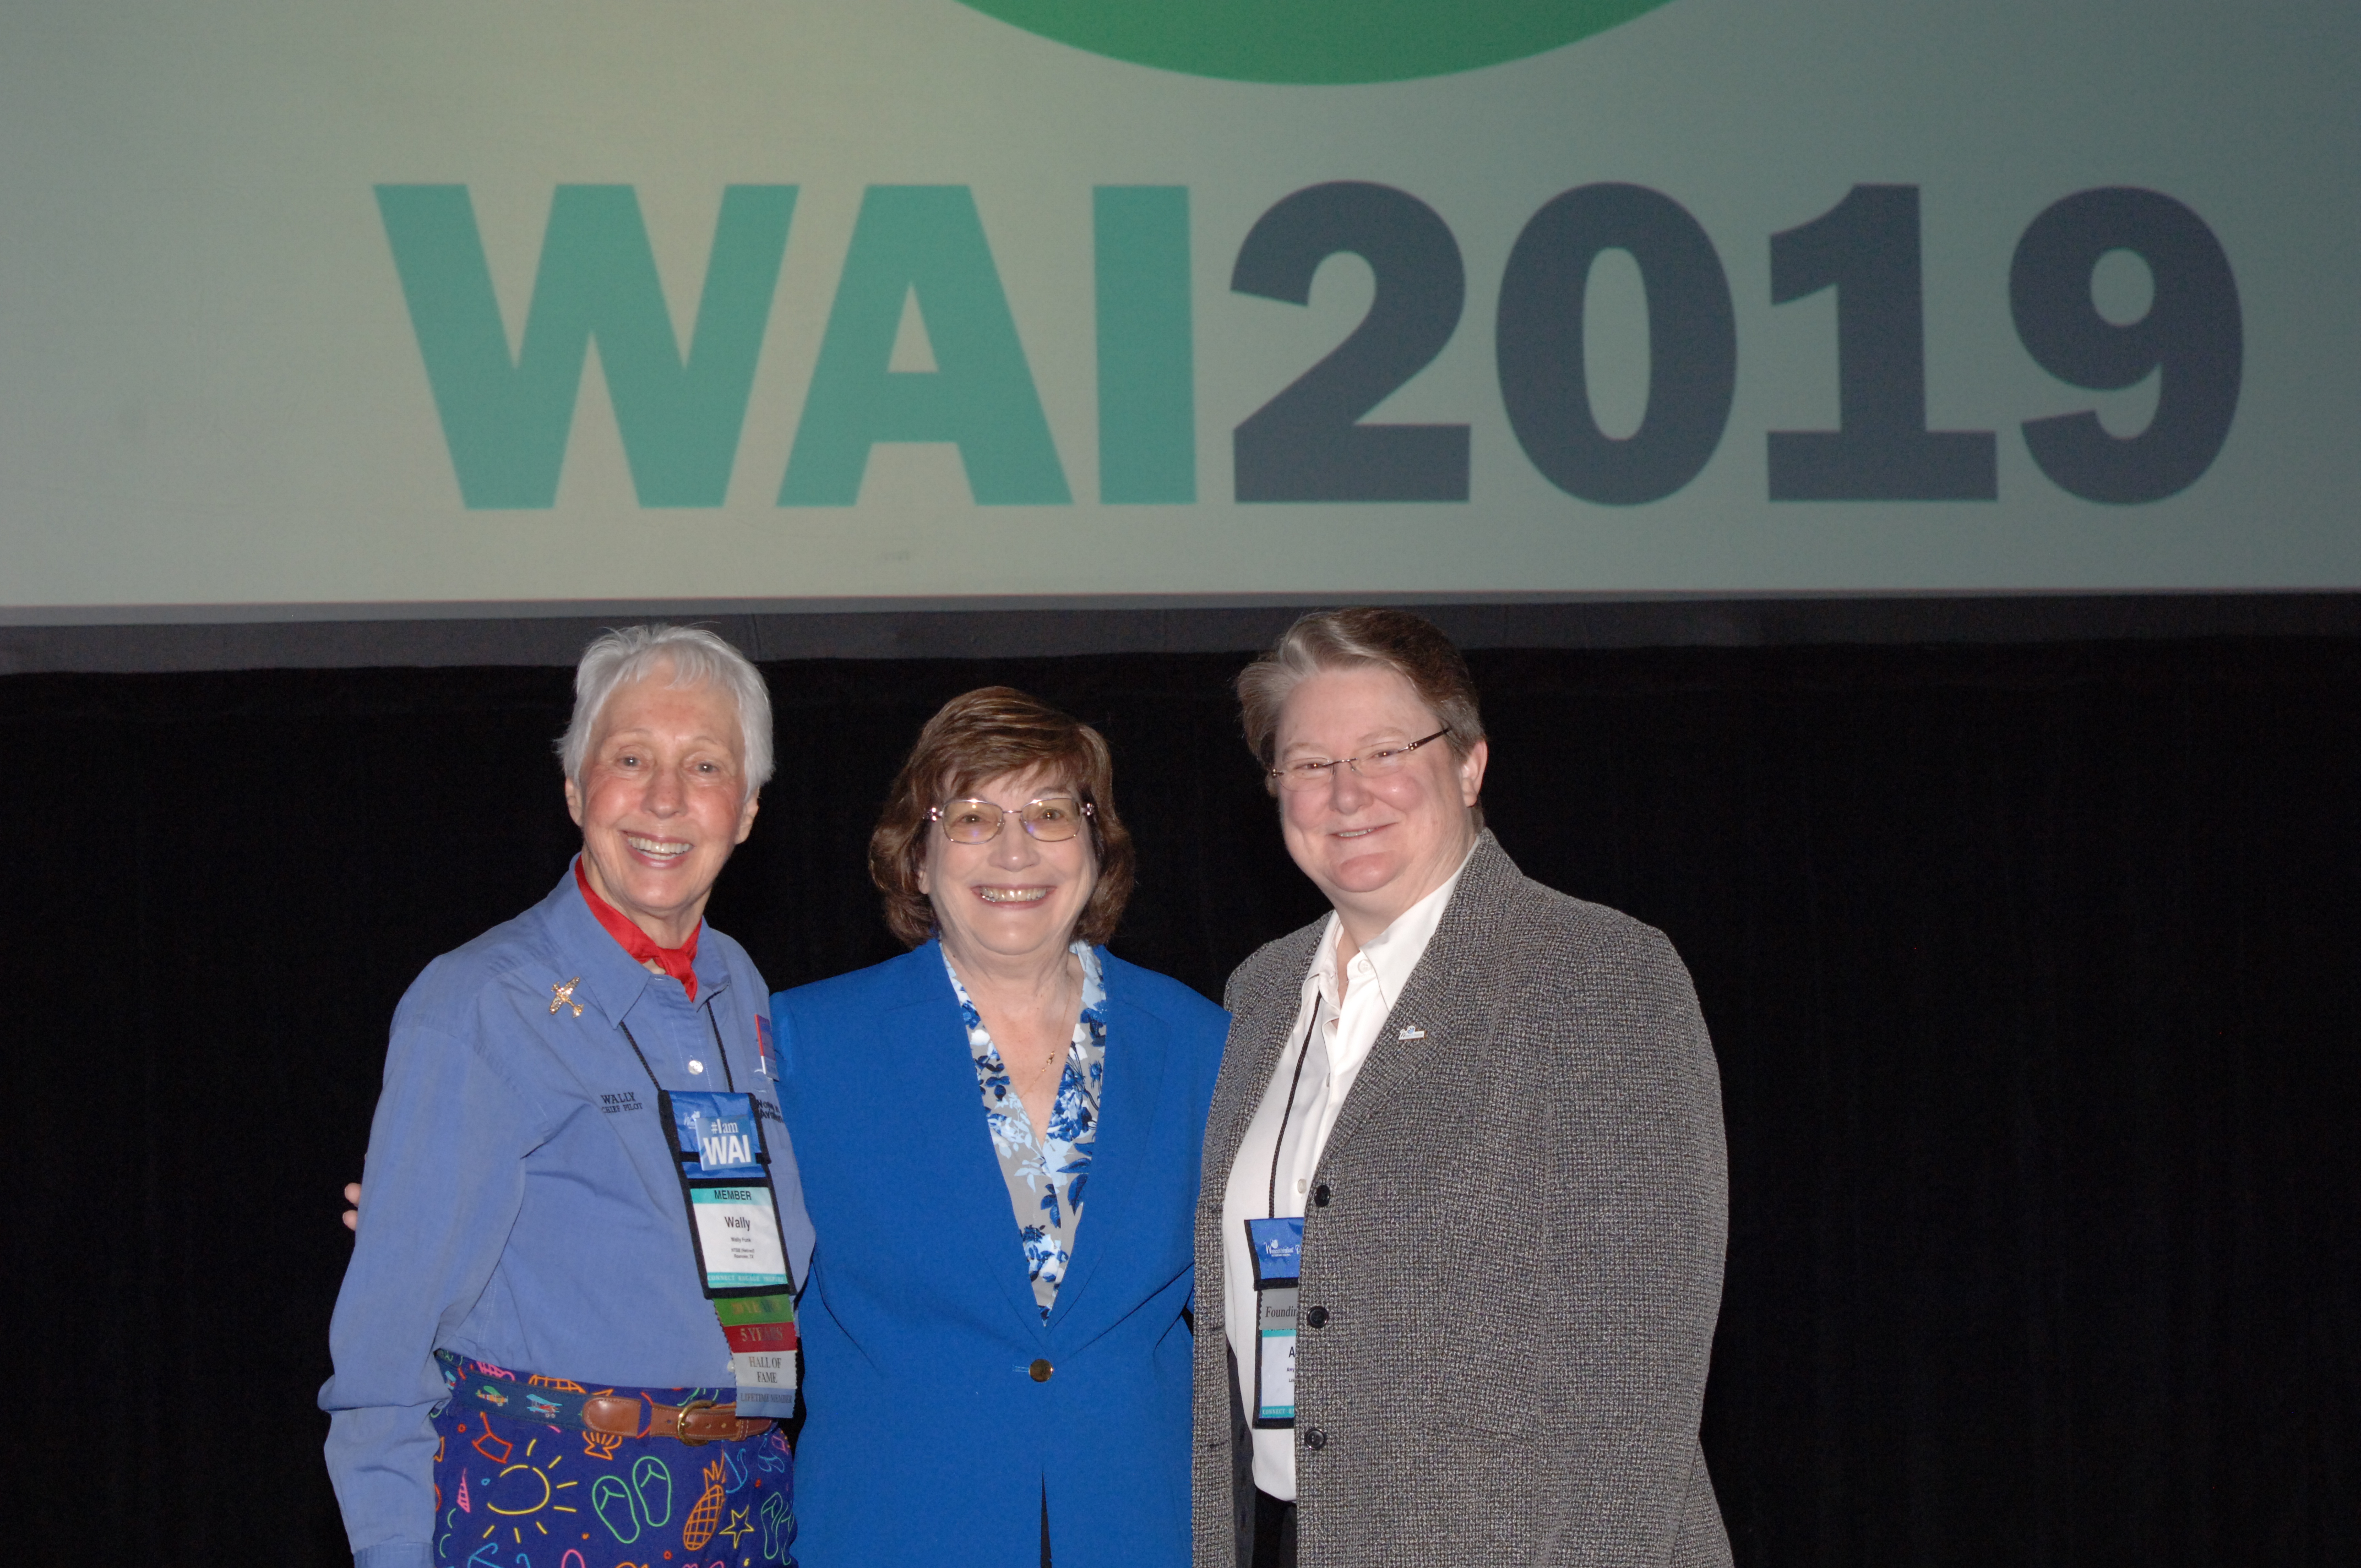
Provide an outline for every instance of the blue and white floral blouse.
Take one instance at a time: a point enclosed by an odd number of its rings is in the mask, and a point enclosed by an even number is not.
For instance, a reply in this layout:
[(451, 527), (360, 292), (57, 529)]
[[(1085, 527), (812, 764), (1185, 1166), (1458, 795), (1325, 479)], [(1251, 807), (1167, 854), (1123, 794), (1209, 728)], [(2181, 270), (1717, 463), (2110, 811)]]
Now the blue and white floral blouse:
[(1031, 1123), (1002, 1058), (946, 954), (945, 960), (968, 1036), (988, 1125), (1012, 1203), (1037, 1302), (1046, 1319), (1069, 1266), (1094, 1144), (1104, 1069), (1105, 998), (1097, 953), (1079, 940), (1071, 946), (1082, 966), (1083, 988), (1080, 1013), (1043, 1140), (1036, 1143)]

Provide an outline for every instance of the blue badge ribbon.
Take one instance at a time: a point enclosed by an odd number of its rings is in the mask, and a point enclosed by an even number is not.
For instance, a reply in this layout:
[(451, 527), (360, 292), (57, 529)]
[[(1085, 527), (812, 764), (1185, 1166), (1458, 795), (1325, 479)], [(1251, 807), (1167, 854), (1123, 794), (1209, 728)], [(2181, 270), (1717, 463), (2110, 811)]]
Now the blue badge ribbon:
[(1300, 1264), (1304, 1222), (1301, 1216), (1247, 1220), (1257, 1288), (1272, 1284), (1293, 1283), (1300, 1277)]
[(762, 1135), (752, 1094), (718, 1091), (675, 1091), (669, 1095), (678, 1154), (683, 1157), (685, 1176), (694, 1179), (762, 1180), (768, 1175), (763, 1157)]

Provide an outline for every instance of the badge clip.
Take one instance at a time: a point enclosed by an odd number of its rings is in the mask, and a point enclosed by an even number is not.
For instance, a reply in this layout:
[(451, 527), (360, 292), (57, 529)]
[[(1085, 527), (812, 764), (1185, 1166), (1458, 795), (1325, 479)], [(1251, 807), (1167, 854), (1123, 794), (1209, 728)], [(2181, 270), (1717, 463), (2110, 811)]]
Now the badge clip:
[(1257, 1305), (1256, 1343), (1251, 1426), (1264, 1430), (1290, 1428), (1294, 1424), (1297, 1326), (1301, 1256), (1304, 1220), (1299, 1217), (1246, 1220), (1249, 1248), (1253, 1260)]

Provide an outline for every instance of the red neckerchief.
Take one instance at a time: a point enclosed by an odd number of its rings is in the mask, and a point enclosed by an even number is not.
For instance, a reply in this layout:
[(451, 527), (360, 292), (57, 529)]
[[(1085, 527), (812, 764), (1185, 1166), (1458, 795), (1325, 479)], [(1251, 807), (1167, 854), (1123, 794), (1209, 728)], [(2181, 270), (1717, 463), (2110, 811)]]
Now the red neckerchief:
[(698, 983), (693, 967), (702, 928), (702, 921), (681, 947), (670, 949), (660, 946), (593, 889), (585, 872), (582, 857), (577, 856), (574, 865), (575, 878), (588, 907), (598, 923), (635, 960), (643, 964), (652, 962), (683, 983), (689, 1002), (695, 1003)]

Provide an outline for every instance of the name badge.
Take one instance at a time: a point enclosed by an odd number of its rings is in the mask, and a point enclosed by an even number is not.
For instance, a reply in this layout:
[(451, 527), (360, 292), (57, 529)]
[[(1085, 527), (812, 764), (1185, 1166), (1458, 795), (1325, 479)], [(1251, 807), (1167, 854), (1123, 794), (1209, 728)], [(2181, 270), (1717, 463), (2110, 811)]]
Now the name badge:
[(768, 1185), (733, 1187), (696, 1184), (690, 1190), (691, 1210), (707, 1295), (750, 1288), (784, 1289), (789, 1286), (781, 1226)]
[(1301, 1255), (1304, 1223), (1301, 1216), (1246, 1220), (1250, 1253), (1254, 1260), (1257, 1314), (1255, 1368), (1251, 1424), (1259, 1429), (1290, 1429), (1294, 1423), (1297, 1326)]
[(730, 1091), (660, 1091), (664, 1124), (670, 1128), (703, 1293), (712, 1303), (731, 1351), (741, 1415), (782, 1417), (792, 1413), (797, 1335), (791, 1276), (757, 1110), (752, 1095)]

